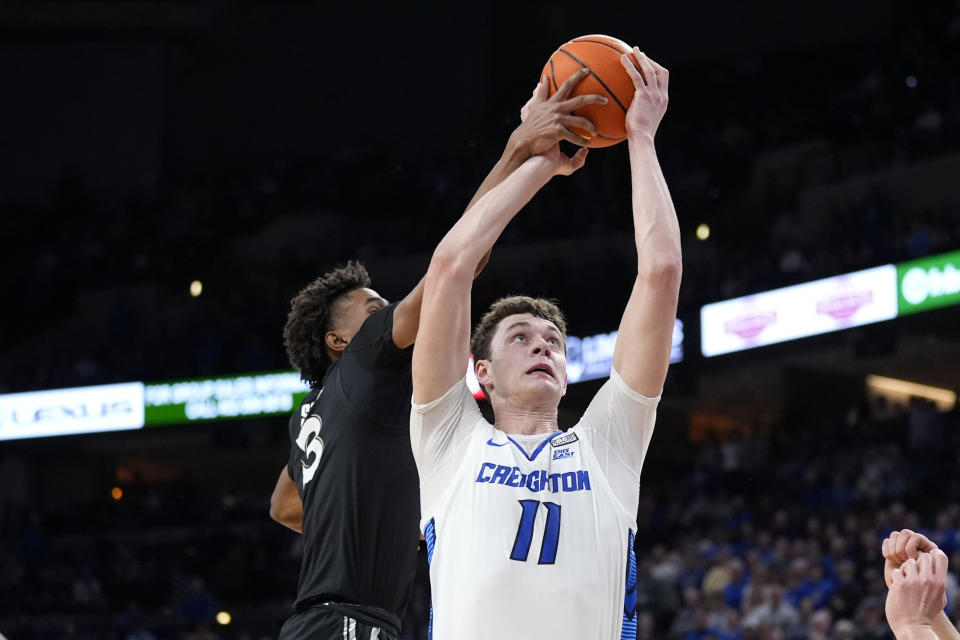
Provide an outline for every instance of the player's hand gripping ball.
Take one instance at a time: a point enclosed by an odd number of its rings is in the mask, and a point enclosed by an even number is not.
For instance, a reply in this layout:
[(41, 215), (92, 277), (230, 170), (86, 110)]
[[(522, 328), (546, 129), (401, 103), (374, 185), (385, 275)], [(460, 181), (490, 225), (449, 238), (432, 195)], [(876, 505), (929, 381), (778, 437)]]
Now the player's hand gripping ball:
[[(612, 146), (626, 139), (625, 116), (633, 99), (635, 88), (621, 61), (621, 55), (632, 53), (632, 48), (619, 39), (604, 35), (587, 35), (570, 40), (552, 54), (540, 76), (546, 75), (549, 89), (549, 96), (553, 95), (569, 76), (587, 66), (591, 73), (575, 87), (570, 97), (581, 95), (598, 94), (606, 96), (608, 100), (606, 104), (589, 104), (573, 111), (574, 115), (586, 118), (596, 125), (598, 132), (596, 136), (575, 127), (570, 128), (586, 141), (584, 146), (595, 148)], [(631, 54), (629, 59), (637, 66)]]

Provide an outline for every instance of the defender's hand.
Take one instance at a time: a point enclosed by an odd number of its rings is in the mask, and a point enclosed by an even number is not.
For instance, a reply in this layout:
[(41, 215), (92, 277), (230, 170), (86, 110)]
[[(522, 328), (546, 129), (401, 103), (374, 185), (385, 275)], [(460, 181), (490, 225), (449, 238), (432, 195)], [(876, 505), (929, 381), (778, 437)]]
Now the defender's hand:
[(596, 136), (597, 130), (593, 123), (585, 118), (573, 115), (572, 111), (588, 104), (606, 104), (607, 98), (601, 95), (594, 94), (569, 97), (577, 84), (590, 74), (588, 69), (582, 69), (569, 77), (552, 96), (548, 98), (548, 79), (545, 74), (534, 90), (533, 95), (521, 110), (521, 125), (511, 134), (511, 142), (524, 153), (531, 155), (544, 153), (563, 139), (579, 146), (584, 144), (585, 140), (568, 128), (574, 126)]

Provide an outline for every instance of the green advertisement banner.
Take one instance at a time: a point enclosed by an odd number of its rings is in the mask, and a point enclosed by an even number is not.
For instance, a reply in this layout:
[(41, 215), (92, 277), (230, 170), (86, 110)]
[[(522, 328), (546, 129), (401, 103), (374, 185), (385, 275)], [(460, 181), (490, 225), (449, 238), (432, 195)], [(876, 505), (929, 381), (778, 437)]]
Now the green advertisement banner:
[(309, 390), (296, 372), (273, 372), (267, 373), (214, 378), (206, 378), (146, 384), (144, 388), (144, 423), (145, 427), (173, 424), (290, 414), (299, 404)]
[(898, 315), (909, 314), (952, 305), (960, 304), (960, 250), (950, 253), (919, 259), (897, 265), (898, 278)]

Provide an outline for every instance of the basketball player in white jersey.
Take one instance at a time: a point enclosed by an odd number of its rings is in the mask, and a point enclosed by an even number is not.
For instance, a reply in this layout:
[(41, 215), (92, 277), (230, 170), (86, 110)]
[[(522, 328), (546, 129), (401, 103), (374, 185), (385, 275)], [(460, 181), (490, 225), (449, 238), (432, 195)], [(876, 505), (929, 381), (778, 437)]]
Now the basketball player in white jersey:
[(680, 234), (674, 208), (656, 156), (653, 138), (667, 105), (668, 72), (634, 48), (642, 78), (625, 55), (623, 62), (637, 90), (627, 116), (638, 273), (620, 324), (611, 374), (577, 425), (562, 433), (557, 426), (557, 406), (566, 389), (565, 325), (559, 310), (550, 302), (517, 296), (498, 301), (480, 323), (472, 339), (477, 377), (491, 399), (496, 425), (486, 423), (465, 383), (463, 365), (470, 348), (470, 295), (475, 267), (519, 209), (554, 175), (569, 174), (583, 164), (584, 149), (570, 159), (556, 147), (529, 160), (467, 212), (437, 247), (426, 275), (420, 334), (413, 354), (412, 446), (420, 477), (422, 530), (427, 541), (432, 591), (432, 637), (436, 640), (488, 640), (492, 638), (570, 640), (611, 640), (636, 636), (636, 571), (633, 550), (641, 468), (654, 427), (656, 409), (668, 366), (681, 273)]

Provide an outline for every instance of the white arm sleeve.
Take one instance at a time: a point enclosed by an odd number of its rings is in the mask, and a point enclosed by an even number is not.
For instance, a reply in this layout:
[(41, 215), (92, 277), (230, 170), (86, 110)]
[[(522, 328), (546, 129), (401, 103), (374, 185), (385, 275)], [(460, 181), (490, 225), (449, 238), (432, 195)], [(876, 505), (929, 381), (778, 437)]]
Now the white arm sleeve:
[(591, 446), (617, 498), (627, 513), (635, 517), (639, 496), (640, 473), (651, 440), (656, 418), (656, 410), (661, 396), (649, 398), (636, 392), (626, 384), (615, 369), (611, 369), (610, 379), (603, 385), (589, 405), (576, 429), (589, 434)]
[(423, 405), (413, 404), (410, 419), (410, 432), (413, 455), (419, 472), (422, 510), (425, 514), (449, 485), (456, 470), (466, 454), (466, 444), (476, 424), (487, 424), (466, 383), (465, 378), (459, 381), (439, 398)]

